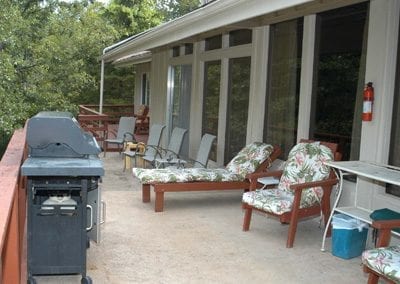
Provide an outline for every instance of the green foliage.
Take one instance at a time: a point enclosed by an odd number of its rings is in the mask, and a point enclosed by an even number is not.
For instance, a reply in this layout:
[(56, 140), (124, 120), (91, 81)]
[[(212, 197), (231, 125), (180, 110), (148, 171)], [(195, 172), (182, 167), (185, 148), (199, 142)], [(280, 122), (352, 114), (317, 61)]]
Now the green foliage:
[(56, 1), (22, 1), (0, 0), (0, 6), (9, 8), (0, 10), (0, 58), (2, 65), (0, 72), (0, 110), (1, 114), (0, 125), (0, 130), (10, 134), (14, 129), (22, 126), (27, 118), (42, 110), (64, 110), (76, 112), (78, 103), (93, 101), (94, 94), (98, 95), (97, 89), (100, 67), (97, 59), (101, 54), (101, 48), (113, 42), (119, 37), (119, 33), (101, 17), (104, 7), (98, 3), (90, 4), (86, 1), (81, 2), (67, 3)]
[(178, 0), (180, 1), (174, 0), (158, 0), (157, 3), (158, 8), (161, 12), (165, 21), (168, 21), (181, 16), (190, 12), (196, 9), (200, 6), (201, 2), (200, 0)]
[(104, 13), (105, 18), (120, 32), (121, 37), (127, 37), (136, 34), (153, 27), (161, 23), (163, 19), (162, 16), (156, 8), (156, 2), (152, 0), (141, 0), (137, 1), (133, 0), (112, 0)]
[[(174, 1), (163, 1), (163, 6), (157, 0), (113, 0), (106, 6), (99, 2), (88, 0), (63, 1), (57, 0), (0, 0), (0, 38), (0, 149), (4, 140), (17, 128), (22, 127), (28, 118), (43, 110), (55, 110), (77, 112), (77, 104), (98, 103), (100, 72), (99, 58), (103, 49), (121, 39), (141, 32), (157, 25), (175, 15), (185, 12), (198, 0), (183, 1), (185, 7), (181, 7)], [(133, 68), (116, 69), (108, 66), (105, 73), (107, 103), (133, 102), (134, 76)], [(167, 16), (166, 10), (172, 13)]]

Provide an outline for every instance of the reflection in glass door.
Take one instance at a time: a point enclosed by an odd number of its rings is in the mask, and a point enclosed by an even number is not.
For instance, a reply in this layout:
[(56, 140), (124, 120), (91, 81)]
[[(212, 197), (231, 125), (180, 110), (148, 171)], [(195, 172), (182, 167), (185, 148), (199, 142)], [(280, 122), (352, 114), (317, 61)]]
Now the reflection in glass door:
[(287, 157), (290, 150), (296, 142), (297, 132), (299, 101), (301, 64), (303, 32), (303, 19), (301, 18), (271, 25), (269, 56), (266, 103), (265, 112), (264, 141), (271, 144), (280, 146), (282, 150), (282, 158)]
[(249, 95), (250, 75), (251, 57), (244, 57), (240, 58), (233, 58), (229, 60), (228, 103), (227, 111), (226, 134), (225, 145), (224, 164), (226, 164), (244, 147), (246, 142), (247, 122), (248, 117)]
[[(221, 69), (221, 60), (211, 61), (205, 62), (204, 67), (204, 90), (203, 99), (202, 122), (202, 135), (206, 134), (206, 133), (214, 135), (218, 138), (218, 119), (219, 109), (220, 91)], [(209, 160), (217, 161), (217, 141), (215, 140), (211, 149)]]
[(338, 143), (344, 160), (357, 160), (359, 155), (361, 131), (362, 95), (364, 84), (367, 35), (368, 31), (367, 19), (368, 11), (368, 2), (358, 4), (337, 9), (318, 14), (317, 21), (314, 88), (313, 93), (312, 111), (310, 123), (310, 138)]
[[(191, 91), (192, 69), (192, 65), (178, 65), (170, 67), (170, 88), (169, 93), (170, 97), (169, 102), (168, 112), (169, 116), (168, 123), (169, 134), (171, 134), (174, 127), (178, 127), (190, 130), (189, 129), (190, 125), (190, 109)], [(183, 142), (180, 154), (187, 157), (189, 148), (189, 134), (187, 133)]]

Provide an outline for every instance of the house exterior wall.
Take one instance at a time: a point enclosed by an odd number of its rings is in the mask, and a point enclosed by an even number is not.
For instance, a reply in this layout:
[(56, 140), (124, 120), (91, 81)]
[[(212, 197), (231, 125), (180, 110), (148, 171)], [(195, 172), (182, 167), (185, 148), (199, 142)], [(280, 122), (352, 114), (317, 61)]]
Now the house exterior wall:
[[(150, 80), (150, 102), (149, 106), (150, 110), (150, 119), (151, 123), (161, 124), (165, 125), (167, 120), (167, 90), (168, 68), (168, 51), (164, 51), (153, 54), (151, 63)], [(165, 136), (166, 131), (164, 131), (164, 134), (161, 140), (160, 144), (166, 146), (166, 140)]]
[[(393, 103), (395, 92), (396, 61), (398, 44), (400, 1), (393, 0), (383, 1), (373, 0), (370, 4), (369, 31), (365, 82), (374, 82), (376, 98), (374, 104), (374, 119), (370, 122), (363, 122), (362, 129), (360, 159), (384, 164), (388, 164)], [(383, 186), (373, 185), (363, 182), (359, 185), (366, 189), (359, 192), (358, 198), (366, 208), (374, 208), (393, 207), (400, 212), (400, 204), (399, 199), (387, 195)]]
[[(230, 58), (251, 56), (250, 90), (246, 142), (262, 140), (263, 136), (266, 86), (269, 38), (270, 25), (263, 25), (253, 28), (253, 37), (252, 44), (231, 48), (226, 47), (226, 34), (221, 49), (205, 52), (203, 43), (200, 39), (194, 43), (193, 55), (176, 58), (172, 58), (169, 50), (157, 51), (152, 51), (151, 74), (151, 93), (150, 106), (152, 123), (167, 123), (168, 103), (167, 97), (168, 91), (168, 66), (180, 64), (192, 64), (192, 89), (190, 127), (190, 147), (189, 152), (193, 158), (196, 153), (201, 136), (204, 69), (204, 62), (211, 60), (221, 60), (221, 72), (220, 114), (226, 113), (228, 64)], [(367, 55), (365, 82), (372, 81), (375, 87), (374, 117), (372, 122), (363, 122), (360, 150), (360, 160), (364, 160), (384, 163), (388, 162), (393, 100), (394, 94), (399, 27), (400, 1), (396, 0), (371, 0), (369, 9)], [(302, 63), (297, 139), (309, 137), (314, 58), (316, 15), (305, 13), (303, 37)], [(384, 187), (361, 181), (357, 198), (365, 208), (378, 208), (387, 207), (400, 211), (400, 199), (385, 193)], [(225, 134), (226, 118), (223, 114), (219, 119), (218, 146), (218, 153), (217, 162), (210, 165), (215, 166), (222, 166), (225, 141)], [(345, 189), (340, 204), (350, 204), (354, 198), (355, 192), (355, 183), (345, 181)], [(294, 10), (282, 16), (282, 20), (298, 17), (299, 11)], [(339, 1), (344, 6), (360, 1)], [(327, 6), (320, 0), (321, 10), (326, 10)], [(331, 8), (337, 8), (339, 4), (335, 3)]]

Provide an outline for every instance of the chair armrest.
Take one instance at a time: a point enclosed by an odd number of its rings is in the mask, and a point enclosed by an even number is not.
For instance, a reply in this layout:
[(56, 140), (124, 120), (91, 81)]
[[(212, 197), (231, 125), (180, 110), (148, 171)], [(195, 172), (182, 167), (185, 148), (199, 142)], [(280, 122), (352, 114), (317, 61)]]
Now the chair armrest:
[[(136, 141), (135, 137), (133, 133), (125, 132), (124, 135), (124, 141), (127, 142), (136, 142)], [(131, 137), (131, 140), (129, 140), (125, 139), (129, 136)]]
[(297, 184), (290, 185), (290, 189), (294, 190), (294, 196), (292, 208), (293, 212), (297, 212), (300, 208), (302, 192), (304, 189), (316, 187), (322, 187), (323, 190), (328, 189), (329, 193), (330, 194), (325, 194), (325, 192), (324, 191), (323, 199), (328, 200), (329, 203), (329, 199), (326, 199), (326, 197), (329, 197), (331, 192), (332, 186), (338, 183), (338, 180), (335, 178), (329, 178), (329, 179), (318, 181), (301, 183)]
[(391, 230), (395, 228), (400, 227), (400, 220), (381, 220), (377, 221), (373, 221), (371, 226), (379, 230), (377, 243), (376, 246), (379, 247), (384, 247), (389, 245), (391, 236)]
[(188, 163), (182, 163), (182, 166), (190, 164), (190, 165), (194, 166), (195, 163), (200, 164), (203, 168), (207, 168), (207, 165), (202, 163), (203, 162), (198, 161), (194, 159), (188, 158), (181, 158), (181, 157), (178, 159), (186, 161)]
[(155, 157), (156, 158), (158, 157), (163, 159), (174, 158), (179, 158), (179, 155), (173, 151), (168, 149), (157, 146), (149, 145), (146, 146), (155, 149), (156, 152)]
[(390, 230), (394, 228), (399, 228), (400, 226), (400, 220), (380, 220), (378, 221), (374, 221), (372, 222), (372, 226), (377, 229), (383, 230), (384, 229), (388, 229)]
[(150, 145), (146, 145), (146, 149), (149, 148), (150, 148), (154, 149), (156, 153), (155, 152), (155, 157), (159, 156), (161, 157), (163, 152), (163, 148), (162, 148), (158, 146)]
[(296, 184), (291, 185), (290, 188), (295, 191), (302, 190), (307, 188), (318, 187), (332, 186), (338, 183), (338, 181), (335, 177), (334, 179), (328, 179), (320, 181), (309, 182)]
[(166, 159), (171, 158), (179, 158), (179, 154), (174, 152), (174, 151), (167, 149), (163, 149), (164, 153), (164, 157), (165, 155)]

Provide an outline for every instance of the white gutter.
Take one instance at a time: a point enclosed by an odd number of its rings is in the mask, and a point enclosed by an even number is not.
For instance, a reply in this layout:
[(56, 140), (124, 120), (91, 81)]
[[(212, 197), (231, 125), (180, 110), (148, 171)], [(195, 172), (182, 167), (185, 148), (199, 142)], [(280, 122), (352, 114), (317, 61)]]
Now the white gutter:
[(102, 59), (108, 61), (112, 61), (128, 55), (134, 53), (166, 45), (172, 42), (179, 41), (201, 33), (263, 15), (279, 11), (284, 9), (315, 1), (313, 0), (223, 0), (219, 0), (208, 4), (181, 17), (156, 27), (122, 44), (103, 55)]
[(118, 67), (128, 66), (133, 64), (137, 64), (149, 62), (152, 60), (150, 51), (144, 51), (142, 52), (136, 53), (123, 57), (120, 58), (112, 62), (112, 64)]

